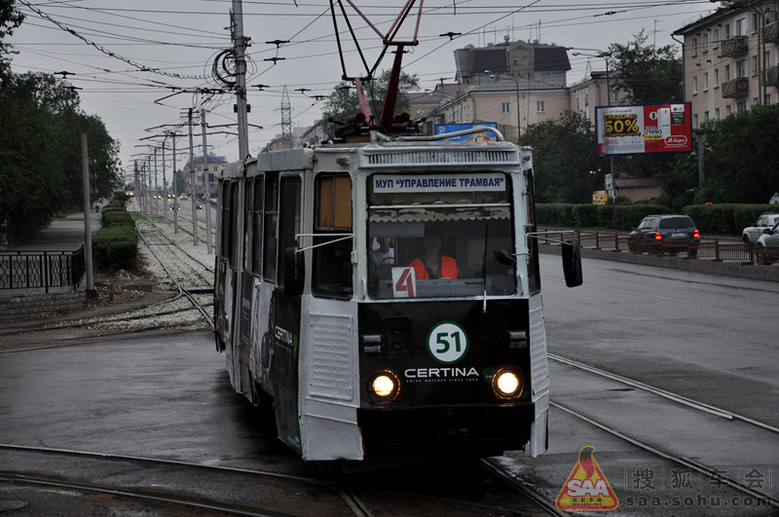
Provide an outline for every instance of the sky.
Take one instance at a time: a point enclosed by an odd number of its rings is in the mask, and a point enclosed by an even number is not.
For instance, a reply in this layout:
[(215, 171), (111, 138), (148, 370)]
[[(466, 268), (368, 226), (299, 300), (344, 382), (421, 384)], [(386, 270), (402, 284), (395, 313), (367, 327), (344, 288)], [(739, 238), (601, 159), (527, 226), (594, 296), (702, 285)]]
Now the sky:
[[(208, 136), (209, 152), (232, 161), (239, 159), (233, 98), (213, 72), (221, 52), (231, 47), (230, 16), (234, 0), (15, 0), (18, 8), (27, 18), (6, 42), (13, 44), (12, 69), (15, 73), (42, 72), (58, 74), (78, 90), (83, 112), (102, 118), (111, 136), (121, 144), (120, 159), (126, 174), (132, 173), (134, 160), (143, 160), (164, 138), (156, 136), (184, 124), (188, 108), (206, 109), (206, 121), (214, 134)], [(573, 51), (594, 54), (614, 43), (629, 44), (642, 29), (648, 36), (647, 44), (680, 46), (670, 36), (676, 30), (713, 12), (720, 5), (706, 0), (614, 0), (592, 1), (558, 0), (424, 0), (421, 17), (417, 0), (397, 33), (401, 39), (411, 39), (419, 17), (418, 45), (403, 57), (403, 71), (418, 77), (421, 89), (433, 89), (438, 82), (455, 82), (454, 51), (469, 44), (479, 47), (508, 38), (570, 47), (568, 85), (584, 80), (589, 60), (592, 69), (604, 70), (602, 58), (571, 55)], [(293, 126), (303, 128), (319, 120), (324, 102), (315, 97), (329, 95), (340, 82), (343, 72), (329, 0), (242, 0), (244, 34), (250, 40), (248, 73), (249, 133), (250, 154), (257, 155), (268, 142), (281, 133), (283, 91), (286, 86)], [(374, 27), (355, 15), (353, 6), (343, 0), (343, 6), (359, 39), (364, 58), (359, 59), (337, 0), (333, 0), (348, 76), (361, 76), (379, 60), (383, 39), (408, 0), (351, 0)], [(188, 160), (188, 128), (182, 127), (176, 140), (178, 169)], [(387, 53), (376, 70), (390, 69), (394, 55)], [(194, 141), (196, 155), (203, 155), (199, 126)], [(217, 75), (227, 75), (217, 66)]]

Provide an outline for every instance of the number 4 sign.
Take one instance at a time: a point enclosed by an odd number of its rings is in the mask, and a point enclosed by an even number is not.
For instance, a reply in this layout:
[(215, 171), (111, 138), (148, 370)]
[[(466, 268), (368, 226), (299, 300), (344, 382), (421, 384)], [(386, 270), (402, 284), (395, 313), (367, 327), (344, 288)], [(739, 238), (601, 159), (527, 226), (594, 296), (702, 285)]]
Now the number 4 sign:
[(416, 270), (412, 267), (394, 267), (392, 270), (392, 274), (393, 296), (396, 298), (410, 298), (416, 296)]

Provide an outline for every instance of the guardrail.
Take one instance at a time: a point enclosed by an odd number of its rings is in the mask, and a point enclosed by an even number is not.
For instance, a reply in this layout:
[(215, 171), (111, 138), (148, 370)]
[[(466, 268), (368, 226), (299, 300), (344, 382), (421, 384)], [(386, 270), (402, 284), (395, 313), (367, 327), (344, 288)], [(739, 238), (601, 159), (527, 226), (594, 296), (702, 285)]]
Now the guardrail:
[[(675, 255), (687, 259), (710, 259), (716, 261), (736, 261), (749, 264), (769, 264), (773, 261), (779, 261), (779, 247), (759, 247), (746, 243), (721, 243), (719, 239), (709, 240), (701, 239), (697, 246), (688, 240), (686, 249), (680, 252), (676, 249), (669, 251), (665, 249), (662, 242), (659, 247), (643, 245), (639, 242), (633, 243), (635, 249), (631, 251), (627, 235), (621, 235), (617, 232), (587, 231), (573, 230), (581, 247), (608, 251), (657, 254), (661, 256), (671, 256)], [(548, 244), (563, 240), (570, 239), (571, 230), (561, 230), (539, 229), (538, 234), (539, 243)]]
[(48, 294), (50, 287), (66, 287), (72, 285), (75, 290), (86, 272), (84, 244), (77, 251), (36, 251), (0, 252), (0, 289), (13, 289), (44, 288)]

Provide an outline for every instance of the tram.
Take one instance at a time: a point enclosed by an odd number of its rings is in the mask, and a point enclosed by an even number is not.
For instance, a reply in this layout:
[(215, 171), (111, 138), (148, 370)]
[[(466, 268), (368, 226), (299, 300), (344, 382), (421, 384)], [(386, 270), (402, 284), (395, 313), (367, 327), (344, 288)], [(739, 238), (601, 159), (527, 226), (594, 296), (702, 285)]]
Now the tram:
[[(307, 461), (338, 461), (348, 466), (496, 455), (522, 449), (535, 456), (547, 449), (549, 381), (534, 210), (532, 149), (506, 142), (495, 128), (478, 127), (455, 134), (423, 136), (407, 116), (392, 116), (403, 47), (398, 50), (380, 122), (371, 116), (359, 78), (356, 82), (362, 111), (340, 129), (337, 142), (267, 153), (225, 167), (218, 177), (218, 239), (215, 290), (215, 332), (217, 349), (225, 354), (231, 386), (254, 403), (272, 408), (278, 437)], [(563, 242), (563, 268), (568, 286), (581, 285), (581, 262), (576, 241)], [(495, 140), (469, 137), (489, 130)]]

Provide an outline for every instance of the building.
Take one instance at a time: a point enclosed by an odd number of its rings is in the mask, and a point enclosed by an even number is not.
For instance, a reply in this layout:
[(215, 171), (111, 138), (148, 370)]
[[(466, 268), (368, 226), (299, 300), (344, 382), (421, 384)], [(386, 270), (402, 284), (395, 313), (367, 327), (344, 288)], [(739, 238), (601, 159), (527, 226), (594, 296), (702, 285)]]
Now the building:
[(721, 2), (725, 5), (712, 14), (677, 30), (674, 35), (683, 37), (683, 57), (685, 100), (691, 102), (693, 127), (698, 128), (702, 122), (708, 119), (720, 119), (758, 104), (769, 105), (777, 102), (779, 81), (779, 1), (775, 0)]
[[(228, 162), (226, 157), (209, 154), (207, 164), (204, 161), (203, 156), (194, 156), (193, 162), (187, 162), (183, 169), (184, 173), (184, 192), (189, 195), (203, 195), (206, 191), (206, 187), (205, 183), (207, 178), (210, 185), (211, 198), (216, 196), (216, 174), (222, 171)], [(195, 175), (195, 185), (193, 189), (191, 174), (188, 173), (194, 170)]]

